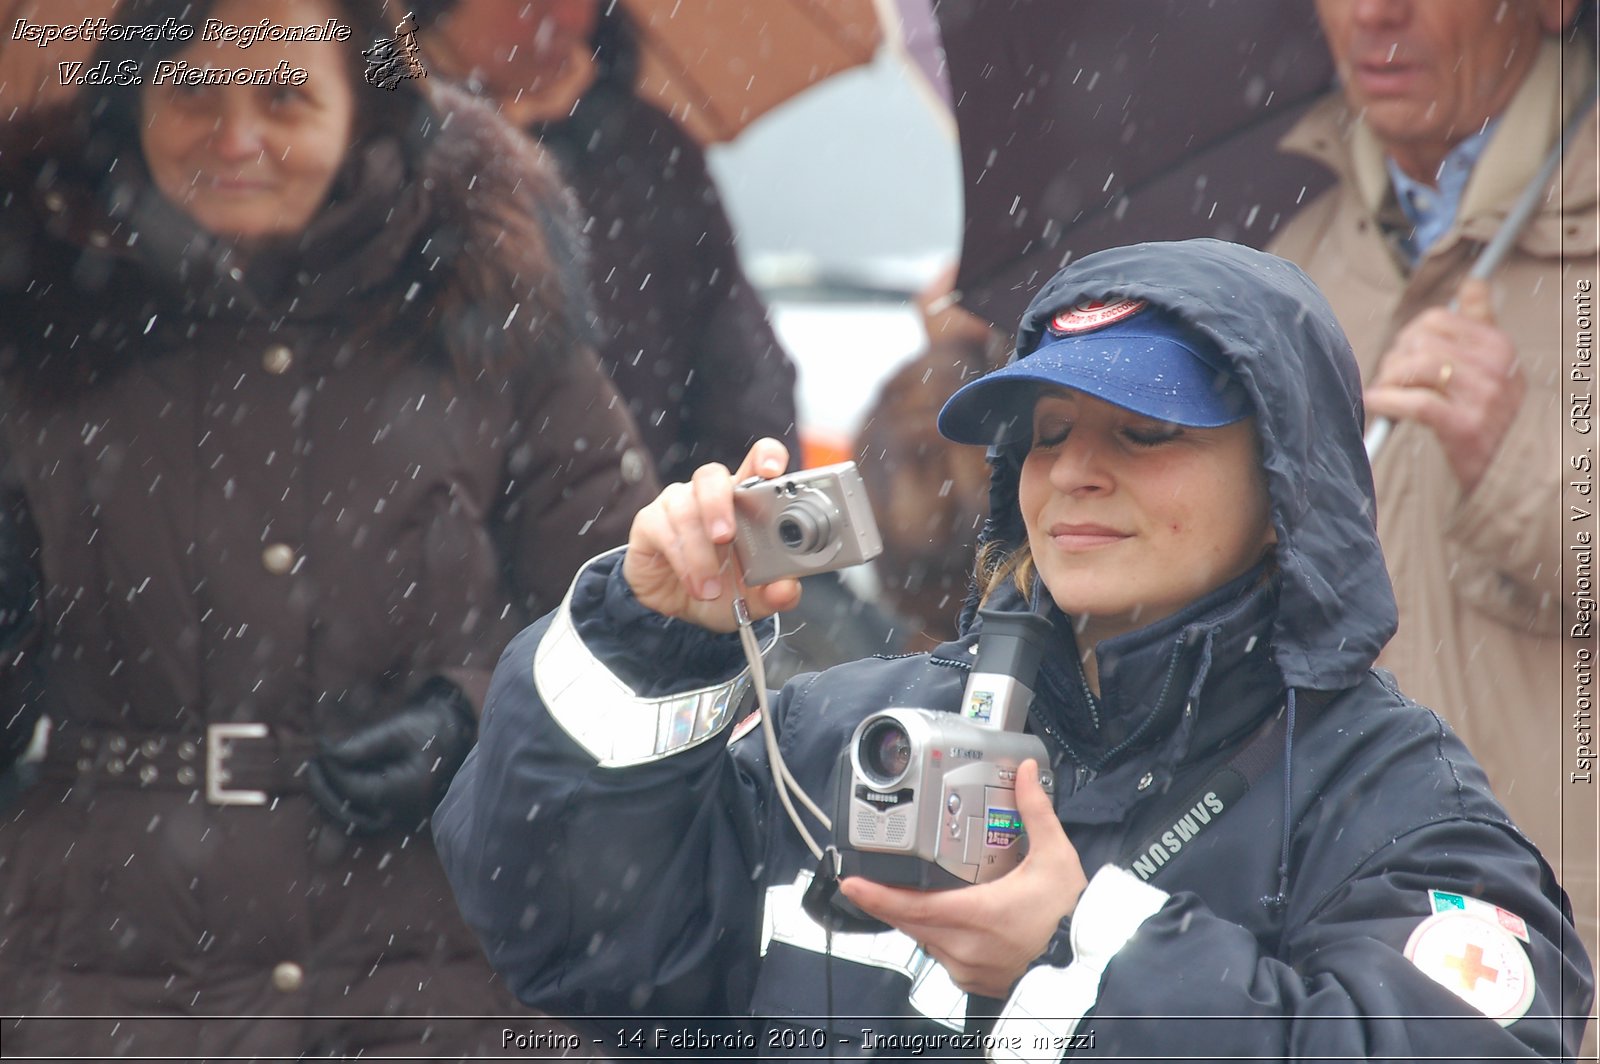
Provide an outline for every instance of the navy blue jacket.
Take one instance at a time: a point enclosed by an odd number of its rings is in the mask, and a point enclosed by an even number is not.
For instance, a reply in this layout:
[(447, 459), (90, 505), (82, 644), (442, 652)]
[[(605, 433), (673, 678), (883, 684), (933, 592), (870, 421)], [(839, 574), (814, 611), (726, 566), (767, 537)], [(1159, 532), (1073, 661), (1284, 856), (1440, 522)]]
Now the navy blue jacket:
[[(990, 1042), (1027, 1032), (1013, 1056), (1048, 1059), (1066, 1053), (1161, 1057), (1558, 1058), (1575, 1053), (1593, 981), (1550, 867), (1501, 810), (1476, 763), (1437, 715), (1408, 701), (1370, 662), (1394, 628), (1394, 604), (1372, 528), (1370, 477), (1361, 448), (1359, 383), (1343, 337), (1320, 294), (1287, 262), (1233, 245), (1196, 241), (1106, 251), (1068, 267), (1033, 302), (1018, 345), (1025, 352), (1054, 311), (1088, 298), (1141, 297), (1164, 307), (1214, 339), (1255, 401), (1278, 542), (1271, 562), (1171, 617), (1097, 646), (1101, 695), (1093, 723), (1081, 690), (1070, 621), (1058, 613), (1030, 720), (1056, 762), (1057, 812), (1092, 879), (1065, 942), (1024, 978)], [(739, 1055), (909, 1055), (910, 1046), (974, 1055), (936, 966), (894, 940), (834, 936), (831, 963), (794, 913), (795, 886), (815, 865), (775, 799), (759, 733), (728, 742), (725, 728), (624, 768), (601, 765), (570, 703), (535, 676), (534, 655), (552, 630), (570, 631), (626, 700), (695, 690), (733, 678), (744, 665), (736, 640), (655, 615), (633, 600), (614, 554), (590, 563), (560, 611), (523, 632), (505, 652), (487, 703), (479, 742), (435, 818), (436, 838), (464, 914), (521, 999), (561, 1015), (701, 1017), (666, 1027), (716, 1034)], [(861, 661), (793, 681), (771, 701), (782, 752), (802, 787), (821, 797), (856, 722), (888, 705), (956, 710), (982, 625), (969, 609), (963, 638), (926, 655)], [(1151, 849), (1133, 847), (1181, 820), (1180, 804), (1279, 713), (1288, 718), (1271, 769), (1211, 822)], [(990, 541), (1017, 543), (1016, 458), (996, 453)], [(1498, 956), (1524, 997), (1496, 1021), (1443, 983), (1458, 972), (1470, 985), (1507, 984)], [(1498, 923), (1491, 948), (1442, 963), (1417, 944), (1426, 938), (1459, 946), (1463, 915)], [(1057, 1007), (1037, 993), (1088, 965), (1097, 961)], [(990, 605), (1023, 609), (1021, 595), (1004, 589)], [(1012, 1010), (1045, 1018), (1042, 1026), (1011, 1021)]]

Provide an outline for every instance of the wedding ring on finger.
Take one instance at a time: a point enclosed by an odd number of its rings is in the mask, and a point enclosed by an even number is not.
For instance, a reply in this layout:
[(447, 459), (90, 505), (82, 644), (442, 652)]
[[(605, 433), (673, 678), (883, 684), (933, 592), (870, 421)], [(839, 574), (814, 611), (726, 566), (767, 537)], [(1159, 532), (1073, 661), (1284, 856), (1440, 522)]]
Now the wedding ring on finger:
[(1455, 372), (1455, 368), (1452, 362), (1447, 361), (1441, 365), (1436, 382), (1434, 386), (1437, 391), (1442, 392), (1446, 392), (1449, 384)]

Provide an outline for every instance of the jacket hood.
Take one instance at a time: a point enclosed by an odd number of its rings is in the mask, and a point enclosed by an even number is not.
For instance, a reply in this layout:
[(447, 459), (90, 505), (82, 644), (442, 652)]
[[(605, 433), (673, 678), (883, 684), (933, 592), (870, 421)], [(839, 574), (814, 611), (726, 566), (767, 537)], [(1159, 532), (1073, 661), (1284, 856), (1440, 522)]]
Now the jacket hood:
[[(1060, 271), (1033, 299), (1020, 322), (1015, 352), (1033, 352), (1052, 316), (1085, 300), (1144, 299), (1215, 343), (1254, 407), (1277, 537), (1278, 607), (1272, 630), (1273, 657), (1287, 687), (1329, 691), (1351, 687), (1367, 671), (1397, 626), (1396, 604), (1376, 533), (1373, 482), (1363, 443), (1363, 411), (1359, 371), (1346, 338), (1324, 296), (1301, 270), (1282, 258), (1236, 244), (1204, 239), (1116, 248), (1090, 255)], [(1018, 453), (998, 447), (991, 454), (991, 516), (980, 540), (1012, 549), (1026, 541), (1017, 499)], [(970, 602), (961, 619), (965, 629), (976, 607)]]

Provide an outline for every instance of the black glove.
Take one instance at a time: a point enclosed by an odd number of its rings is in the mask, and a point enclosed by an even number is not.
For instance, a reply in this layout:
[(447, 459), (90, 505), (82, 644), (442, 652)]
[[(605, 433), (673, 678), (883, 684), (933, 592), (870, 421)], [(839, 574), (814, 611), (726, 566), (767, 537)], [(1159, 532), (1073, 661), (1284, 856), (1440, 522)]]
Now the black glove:
[(342, 739), (318, 742), (319, 752), (308, 765), (307, 784), (314, 799), (331, 821), (361, 834), (376, 834), (397, 825), (411, 829), (433, 812), (476, 739), (476, 720), (466, 696), (451, 682), (437, 676), (424, 684), (398, 712)]

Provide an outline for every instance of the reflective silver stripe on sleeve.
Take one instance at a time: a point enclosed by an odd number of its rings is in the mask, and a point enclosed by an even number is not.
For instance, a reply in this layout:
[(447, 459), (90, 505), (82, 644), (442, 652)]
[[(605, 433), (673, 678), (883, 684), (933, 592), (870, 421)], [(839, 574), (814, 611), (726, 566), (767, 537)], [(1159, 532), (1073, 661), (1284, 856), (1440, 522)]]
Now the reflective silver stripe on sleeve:
[(1011, 994), (992, 1032), (996, 1043), (987, 1053), (991, 1061), (1041, 1060), (1037, 1046), (1061, 1046), (1064, 1053), (1084, 1016), (1096, 1005), (1101, 978), (1109, 962), (1147, 919), (1161, 909), (1169, 895), (1121, 868), (1107, 864), (1091, 878), (1071, 918), (1073, 960), (1066, 968), (1043, 966), (1027, 971)]
[(572, 593), (570, 588), (534, 654), (533, 672), (537, 694), (560, 727), (604, 767), (624, 767), (649, 763), (699, 744), (717, 735), (730, 723), (751, 683), (747, 669), (726, 682), (691, 691), (657, 698), (641, 698), (587, 648), (573, 626), (570, 607)]
[[(878, 933), (834, 933), (831, 954), (836, 959), (898, 972), (910, 981), (908, 996), (911, 1005), (922, 1015), (958, 1032), (964, 1029), (967, 1002), (965, 993), (955, 986), (947, 971), (903, 932), (894, 930)], [(766, 894), (760, 955), (765, 956), (773, 941), (821, 955), (829, 955), (825, 930), (803, 911), (802, 900), (813, 874), (802, 870), (793, 884), (770, 886)]]

